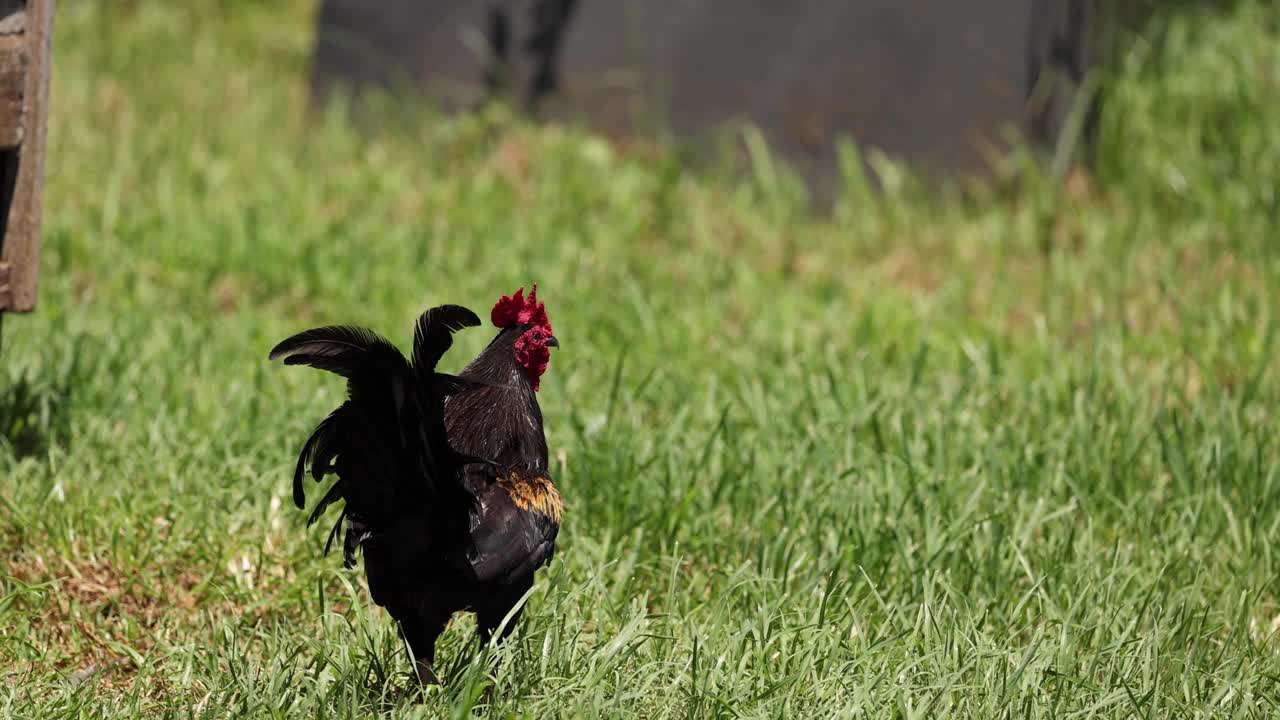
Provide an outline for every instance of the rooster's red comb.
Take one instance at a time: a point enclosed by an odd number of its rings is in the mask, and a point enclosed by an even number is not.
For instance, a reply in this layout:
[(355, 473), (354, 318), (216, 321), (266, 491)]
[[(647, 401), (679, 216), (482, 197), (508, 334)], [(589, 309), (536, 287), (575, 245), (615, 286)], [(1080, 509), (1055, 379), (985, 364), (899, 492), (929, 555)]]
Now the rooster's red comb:
[(534, 282), (527, 298), (523, 296), (524, 288), (522, 287), (510, 296), (505, 295), (500, 298), (492, 309), (491, 320), (496, 327), (504, 328), (520, 324), (549, 325), (544, 304), (536, 301), (537, 284)]

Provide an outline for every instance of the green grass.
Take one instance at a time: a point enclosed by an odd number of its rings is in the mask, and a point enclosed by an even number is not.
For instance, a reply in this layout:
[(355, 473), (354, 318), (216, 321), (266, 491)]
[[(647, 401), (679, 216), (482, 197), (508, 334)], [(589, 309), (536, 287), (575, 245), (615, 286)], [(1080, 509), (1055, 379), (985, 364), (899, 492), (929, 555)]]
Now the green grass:
[[(1184, 10), (1132, 44), (1109, 82), (1096, 174), (1057, 183), (1017, 164), (993, 184), (930, 195), (880, 158), (885, 194), (871, 197), (854, 175), (829, 219), (809, 216), (785, 175), (760, 153), (744, 182), (702, 177), (667, 154), (626, 152), (573, 131), (516, 124), (500, 112), (453, 123), (414, 114), (370, 141), (337, 116), (313, 122), (304, 115), (310, 3), (137, 2), (59, 4), (39, 312), (5, 319), (0, 393), (0, 715), (28, 718), (103, 717), (670, 717), (1127, 718), (1276, 716), (1280, 697), (1280, 375), (1273, 360), (1280, 313), (1280, 32), (1275, 5), (1241, 2), (1228, 11)], [(452, 301), (486, 312), (498, 295), (536, 279), (562, 343), (539, 393), (567, 513), (556, 563), (541, 575), (514, 641), (473, 661), (470, 619), (456, 620), (439, 648), (449, 681), (419, 706), (404, 698), (409, 667), (390, 619), (368, 601), (359, 575), (320, 555), (325, 533), (289, 505), (289, 478), (300, 441), (343, 392), (335, 378), (265, 362), (271, 344), (302, 327), (337, 322), (368, 324), (405, 344), (418, 311)], [(468, 331), (445, 362), (457, 368), (487, 342), (489, 331)]]

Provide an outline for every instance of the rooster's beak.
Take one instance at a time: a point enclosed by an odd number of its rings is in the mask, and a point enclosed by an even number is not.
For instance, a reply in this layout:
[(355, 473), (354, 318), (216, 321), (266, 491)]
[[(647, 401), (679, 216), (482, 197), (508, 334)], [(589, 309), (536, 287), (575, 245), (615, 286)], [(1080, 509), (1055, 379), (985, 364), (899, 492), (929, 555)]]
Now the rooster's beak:
[(552, 347), (559, 348), (559, 342), (555, 336), (548, 336), (544, 344), (548, 347)]

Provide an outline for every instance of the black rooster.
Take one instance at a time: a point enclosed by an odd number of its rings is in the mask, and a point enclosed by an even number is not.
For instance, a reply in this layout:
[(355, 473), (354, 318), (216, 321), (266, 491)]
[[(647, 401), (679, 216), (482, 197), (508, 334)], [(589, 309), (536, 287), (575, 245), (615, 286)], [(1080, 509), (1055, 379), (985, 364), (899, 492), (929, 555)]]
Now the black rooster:
[[(549, 360), (549, 347), (558, 347), (543, 305), (536, 300), (536, 283), (526, 299), (522, 289), (497, 301), (491, 319), (502, 330), (457, 377), (437, 372), (436, 364), (452, 344), (452, 332), (481, 324), (473, 311), (451, 304), (426, 311), (416, 323), (412, 364), (388, 341), (363, 328), (333, 326), (304, 331), (277, 344), (268, 357), (292, 365), (309, 365), (347, 377), (349, 398), (319, 424), (302, 448), (293, 481), (294, 503), (304, 508), (303, 475), (308, 466), (316, 481), (330, 473), (339, 477), (313, 511), (307, 524), (315, 522), (330, 504), (342, 499), (343, 509), (326, 542), (326, 554), (345, 519), (344, 565), (353, 566), (357, 547), (362, 549), (371, 597), (397, 621), (410, 648), (420, 682), (433, 682), (434, 645), (453, 613), (464, 610), (476, 612), (480, 640), (486, 644), (533, 583), (534, 572), (552, 559), (563, 506), (549, 474), (546, 442), (536, 392)], [(517, 608), (501, 637), (513, 630), (520, 612)]]

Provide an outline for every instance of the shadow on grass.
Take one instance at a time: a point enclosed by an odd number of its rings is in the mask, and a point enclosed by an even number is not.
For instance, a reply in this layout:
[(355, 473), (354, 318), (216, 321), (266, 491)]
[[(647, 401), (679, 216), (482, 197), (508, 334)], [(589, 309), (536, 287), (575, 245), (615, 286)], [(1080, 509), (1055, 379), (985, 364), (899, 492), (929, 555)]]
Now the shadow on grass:
[(74, 341), (69, 355), (64, 362), (45, 365), (36, 369), (28, 368), (19, 369), (7, 367), (7, 357), (0, 353), (0, 457), (7, 453), (18, 459), (41, 454), (54, 447), (67, 447), (70, 442), (70, 420), (74, 389), (81, 365), (83, 337), (77, 337)]

